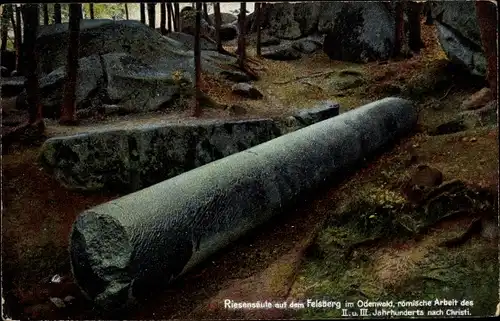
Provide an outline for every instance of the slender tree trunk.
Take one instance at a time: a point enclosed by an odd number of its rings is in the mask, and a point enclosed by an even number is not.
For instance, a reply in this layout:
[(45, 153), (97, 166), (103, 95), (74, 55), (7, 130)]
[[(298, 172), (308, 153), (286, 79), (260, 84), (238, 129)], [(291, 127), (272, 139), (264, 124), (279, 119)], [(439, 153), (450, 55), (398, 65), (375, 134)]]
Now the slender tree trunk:
[(43, 4), (43, 13), (44, 21), (44, 25), (49, 25), (49, 17), (48, 8), (48, 4)]
[(90, 17), (91, 19), (95, 19), (94, 10), (94, 5), (93, 3), (89, 3), (89, 7)]
[(244, 31), (246, 15), (246, 4), (245, 2), (241, 2), (240, 8), (239, 21), (239, 29), (240, 31), (238, 37), (238, 64), (242, 70), (243, 69), (244, 69), (245, 56), (246, 52), (245, 45), (245, 33)]
[(195, 106), (193, 116), (197, 117), (201, 115), (200, 101), (201, 95), (200, 90), (201, 92), (201, 48), (200, 44), (201, 28), (201, 20), (202, 2), (198, 2), (196, 5), (196, 12), (195, 35), (194, 51), (195, 67)]
[(175, 24), (174, 22), (175, 30), (176, 32), (180, 32), (181, 29), (180, 24), (180, 11), (179, 4), (180, 3), (176, 2), (174, 4), (174, 8)]
[(22, 26), (23, 22), (21, 16), (21, 7), (17, 5), (16, 4), (16, 8), (15, 12), (17, 24), (15, 26), (15, 34), (17, 34), (15, 48), (16, 46), (16, 70), (18, 73), (21, 72), (20, 67), (21, 69), (22, 53), (22, 41), (23, 43)]
[(399, 1), (398, 0), (395, 4), (395, 36), (394, 51), (394, 55), (395, 57), (401, 54), (402, 47), (404, 34), (404, 10), (403, 3)]
[(162, 35), (165, 35), (167, 32), (166, 26), (167, 20), (166, 3), (167, 2), (164, 1), (160, 2), (160, 30)]
[(57, 3), (55, 3), (54, 6), (54, 22), (55, 24), (59, 24), (62, 23), (62, 19), (61, 4)]
[(127, 3), (124, 4), (125, 8), (125, 12), (126, 20), (129, 20), (129, 16), (128, 5)]
[(149, 3), (147, 4), (148, 12), (148, 21), (149, 27), (153, 29), (154, 30), (156, 25), (155, 20), (156, 15), (155, 8), (155, 3)]
[(257, 34), (257, 41), (256, 39), (257, 45), (256, 43), (257, 56), (261, 56), (261, 21), (262, 7), (261, 3), (257, 3), (256, 1), (255, 6), (255, 14)]
[(482, 46), (484, 50), (487, 62), (487, 78), (491, 92), (492, 92), (493, 99), (497, 99), (498, 84), (497, 83), (497, 75), (498, 71), (497, 64), (497, 46), (498, 34), (497, 23), (498, 25), (497, 16), (497, 8), (495, 4), (489, 1), (476, 1), (476, 13), (480, 31)]
[(212, 25), (211, 19), (209, 18), (208, 11), (208, 6), (206, 2), (203, 2), (203, 14), (204, 18), (210, 26), (211, 25)]
[(29, 124), (42, 123), (42, 106), (40, 102), (40, 96), (38, 68), (38, 55), (36, 49), (36, 40), (39, 24), (39, 4), (28, 4), (23, 5), (24, 37), (24, 49), (25, 59), (23, 59), (25, 66), (24, 70), (26, 77), (26, 87), (28, 108), (29, 120)]
[(409, 1), (407, 5), (408, 7), (407, 13), (408, 15), (409, 31), (409, 35), (408, 44), (410, 49), (416, 52), (421, 51), (419, 50), (425, 46), (421, 38), (421, 14), (423, 7), (423, 3), (418, 3), (413, 1)]
[(12, 6), (11, 4), (4, 4), (1, 19), (1, 46), (0, 51), (2, 52), (6, 51), (7, 47), (9, 23), (13, 15)]
[(221, 35), (221, 26), (222, 22), (220, 8), (220, 2), (219, 4), (218, 2), (213, 4), (214, 8), (215, 27), (216, 35), (217, 51), (221, 53), (223, 52), (223, 49)]
[(70, 4), (69, 7), (70, 10), (69, 15), (69, 38), (66, 71), (66, 75), (64, 91), (63, 105), (61, 111), (60, 123), (67, 125), (75, 125), (77, 120), (76, 119), (76, 84), (78, 72), (79, 41), (81, 10), (81, 4)]
[(144, 3), (140, 3), (140, 19), (141, 23), (146, 24), (146, 20), (145, 5)]
[(167, 12), (167, 23), (168, 33), (171, 33), (172, 31), (172, 25), (174, 20), (173, 15), (173, 11), (172, 4), (173, 3), (169, 2), (167, 4), (166, 2)]

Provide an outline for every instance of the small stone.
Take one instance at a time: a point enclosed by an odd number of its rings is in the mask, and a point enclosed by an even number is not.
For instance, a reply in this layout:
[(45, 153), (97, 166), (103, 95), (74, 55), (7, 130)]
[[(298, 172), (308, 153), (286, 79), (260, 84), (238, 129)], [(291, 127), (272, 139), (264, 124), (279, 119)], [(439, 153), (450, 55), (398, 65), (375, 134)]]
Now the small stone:
[(477, 140), (477, 138), (475, 137), (473, 137), (468, 140), (471, 142), (476, 142)]
[(468, 137), (463, 137), (462, 140), (464, 142), (468, 142), (469, 141)]
[(415, 171), (412, 175), (411, 180), (411, 184), (415, 186), (430, 187), (436, 186), (440, 185), (443, 181), (443, 175), (439, 170), (426, 165), (419, 165)]
[(63, 300), (59, 298), (55, 297), (51, 297), (50, 300), (57, 308), (62, 308), (66, 307), (66, 306)]
[(259, 99), (263, 98), (263, 94), (257, 89), (252, 85), (247, 83), (238, 83), (232, 86), (232, 92), (241, 96), (250, 98), (251, 99)]
[(65, 301), (63, 302), (69, 303), (76, 299), (75, 297), (69, 295), (67, 296), (63, 299)]

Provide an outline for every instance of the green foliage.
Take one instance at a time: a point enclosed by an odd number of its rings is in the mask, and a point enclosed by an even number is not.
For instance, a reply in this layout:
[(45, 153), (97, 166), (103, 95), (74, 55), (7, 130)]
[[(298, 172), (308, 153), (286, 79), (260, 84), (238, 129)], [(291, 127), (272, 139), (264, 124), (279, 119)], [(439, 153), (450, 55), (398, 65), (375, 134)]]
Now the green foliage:
[[(122, 3), (94, 3), (94, 13), (95, 19), (111, 19), (115, 18), (116, 20), (125, 19), (125, 5)], [(84, 15), (88, 20), (90, 17), (90, 5), (90, 3), (83, 4), (83, 9), (86, 15)]]

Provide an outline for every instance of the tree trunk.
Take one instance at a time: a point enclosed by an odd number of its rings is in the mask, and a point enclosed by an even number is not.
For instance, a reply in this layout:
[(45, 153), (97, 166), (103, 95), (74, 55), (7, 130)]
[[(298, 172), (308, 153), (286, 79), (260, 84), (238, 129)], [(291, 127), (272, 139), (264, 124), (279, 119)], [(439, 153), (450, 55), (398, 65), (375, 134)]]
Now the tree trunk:
[(24, 25), (24, 41), (23, 52), (25, 56), (23, 60), (25, 66), (24, 70), (26, 78), (26, 87), (28, 108), (29, 120), (29, 124), (42, 123), (42, 106), (40, 102), (40, 94), (38, 72), (38, 57), (36, 49), (36, 40), (39, 24), (39, 4), (27, 4), (22, 6), (22, 10)]
[(196, 13), (195, 36), (194, 50), (195, 68), (195, 106), (193, 116), (197, 117), (201, 115), (200, 101), (201, 95), (200, 91), (201, 81), (201, 48), (200, 44), (201, 28), (201, 20), (202, 2), (198, 2), (196, 5)]
[(172, 4), (173, 3), (169, 2), (167, 4), (166, 2), (167, 12), (167, 25), (168, 33), (171, 33), (172, 31), (172, 25), (174, 20), (173, 13), (173, 9)]
[(54, 6), (54, 17), (53, 15), (54, 22), (55, 24), (59, 24), (62, 23), (62, 17), (61, 8), (61, 4), (57, 3), (55, 3)]
[(20, 67), (21, 69), (22, 53), (22, 49), (21, 51), (23, 41), (22, 28), (21, 7), (17, 5), (16, 6), (16, 13), (15, 11), (16, 19), (17, 23), (15, 27), (15, 34), (16, 36), (17, 34), (15, 48), (16, 46), (16, 69), (18, 73), (21, 72)]
[(1, 19), (1, 46), (0, 51), (2, 52), (6, 51), (7, 47), (9, 23), (13, 15), (12, 6), (11, 4), (4, 4)]
[(160, 30), (162, 35), (165, 35), (167, 32), (166, 26), (167, 22), (167, 18), (166, 5), (165, 1), (161, 1), (163, 2), (160, 2)]
[(89, 3), (89, 7), (90, 17), (91, 19), (95, 19), (94, 10), (94, 5), (93, 3)]
[(497, 99), (497, 71), (498, 73), (497, 64), (497, 41), (498, 37), (497, 22), (497, 8), (495, 4), (489, 1), (476, 1), (476, 13), (480, 31), (482, 46), (484, 50), (487, 62), (487, 78), (491, 92), (492, 92), (493, 99)]
[(223, 52), (223, 48), (222, 43), (220, 31), (222, 22), (220, 8), (220, 2), (219, 4), (218, 2), (213, 4), (214, 8), (215, 27), (216, 35), (217, 51), (221, 53)]
[(423, 3), (418, 3), (413, 1), (409, 1), (407, 5), (408, 11), (407, 9), (409, 28), (409, 35), (408, 44), (410, 49), (416, 52), (421, 51), (419, 50), (425, 46), (421, 38), (421, 14), (423, 7)]
[(175, 21), (174, 25), (175, 29), (176, 32), (180, 32), (181, 28), (180, 23), (180, 11), (179, 4), (180, 3), (176, 2), (174, 4), (174, 11)]
[(239, 22), (239, 29), (240, 31), (238, 37), (238, 47), (237, 51), (238, 55), (238, 64), (242, 70), (243, 68), (244, 70), (245, 54), (245, 33), (244, 31), (246, 15), (246, 4), (245, 2), (241, 2), (240, 9), (240, 13), (238, 17), (239, 19), (238, 24)]
[(209, 25), (213, 25), (210, 18), (209, 19), (208, 10), (208, 6), (206, 2), (203, 2), (203, 15), (205, 20)]
[(257, 35), (256, 43), (257, 56), (261, 56), (261, 23), (262, 7), (261, 3), (256, 2), (255, 5), (255, 16)]
[(70, 10), (69, 15), (69, 36), (68, 51), (66, 69), (66, 75), (64, 91), (63, 104), (61, 111), (61, 116), (59, 122), (66, 125), (76, 125), (76, 85), (78, 70), (79, 42), (81, 8), (81, 4), (70, 4), (69, 7)]
[(44, 21), (44, 25), (49, 25), (49, 17), (48, 8), (48, 4), (43, 4), (43, 13)]
[(401, 54), (403, 42), (404, 32), (404, 12), (403, 3), (399, 1), (398, 0), (395, 4), (395, 34), (394, 53), (394, 57), (395, 57)]
[(156, 13), (155, 10), (155, 3), (149, 3), (147, 4), (148, 12), (148, 23), (150, 28), (154, 30), (156, 25), (155, 22)]
[(145, 10), (145, 5), (144, 3), (140, 3), (140, 19), (141, 23), (146, 24), (146, 20), (145, 15), (146, 17)]

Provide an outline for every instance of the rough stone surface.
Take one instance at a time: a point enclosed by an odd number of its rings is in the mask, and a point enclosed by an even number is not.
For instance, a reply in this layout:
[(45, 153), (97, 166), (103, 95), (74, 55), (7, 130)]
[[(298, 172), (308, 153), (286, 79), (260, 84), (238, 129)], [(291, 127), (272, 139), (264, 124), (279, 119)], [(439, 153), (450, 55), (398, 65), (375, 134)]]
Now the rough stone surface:
[[(92, 114), (104, 104), (119, 105), (127, 112), (143, 112), (171, 106), (178, 97), (181, 90), (190, 86), (194, 78), (194, 64), (193, 51), (190, 47), (194, 37), (180, 33), (173, 33), (174, 38), (165, 37), (137, 21), (83, 20), (81, 26), (79, 58), (80, 67), (77, 85), (77, 110), (86, 109), (88, 114)], [(58, 117), (62, 97), (67, 50), (67, 40), (68, 36), (67, 23), (57, 25), (43, 26), (37, 39), (37, 49), (40, 53), (42, 100), (46, 117)], [(202, 41), (203, 49), (201, 55), (203, 68), (206, 72), (215, 74), (226, 73), (239, 73), (242, 78), (248, 75), (232, 67), (236, 62), (236, 58), (218, 53), (210, 42)]]
[(307, 125), (336, 115), (334, 111), (313, 108), (302, 111), (299, 116), (303, 121), (297, 123), (297, 127), (290, 128), (270, 119), (226, 122), (214, 121), (201, 121), (184, 125), (173, 124), (142, 126), (121, 130), (111, 130), (85, 133), (72, 136), (52, 138), (46, 141), (41, 150), (41, 161), (45, 168), (63, 185), (70, 189), (79, 190), (93, 190), (134, 191), (154, 184), (197, 167), (246, 149)]
[(230, 41), (236, 39), (236, 38), (238, 34), (238, 29), (236, 25), (232, 24), (223, 24), (225, 25), (221, 25), (220, 32), (221, 41)]
[(486, 75), (486, 60), (481, 45), (480, 32), (476, 14), (475, 5), (473, 1), (443, 1), (441, 2), (436, 2), (432, 10), (432, 14), (435, 19), (435, 22), (438, 33), (438, 38), (441, 45), (448, 58), (453, 62), (467, 67), (472, 74), (482, 76)]
[[(222, 24), (228, 24), (237, 21), (237, 16), (234, 15), (230, 13), (221, 12), (221, 16)], [(211, 21), (215, 24), (215, 14), (210, 14), (209, 17)]]
[(259, 99), (263, 98), (263, 96), (261, 92), (256, 88), (252, 85), (247, 83), (237, 83), (232, 86), (232, 92), (235, 94), (252, 99)]
[(279, 45), (281, 41), (280, 40), (279, 38), (265, 34), (262, 37), (261, 42), (261, 46), (264, 47), (276, 45)]
[[(192, 35), (186, 33), (178, 32), (170, 32), (166, 38), (171, 39), (173, 39), (181, 43), (184, 50), (194, 50), (195, 37)], [(213, 51), (217, 50), (216, 44), (209, 41), (203, 38), (200, 39), (200, 44), (201, 50), (213, 50)]]
[(290, 43), (288, 44), (283, 44), (275, 46), (266, 47), (262, 49), (262, 57), (273, 60), (285, 61), (296, 60), (300, 59), (302, 56), (300, 52), (294, 49)]
[(292, 48), (297, 50), (302, 53), (309, 54), (314, 52), (321, 48), (323, 44), (319, 41), (313, 38), (304, 38), (296, 41), (292, 43)]
[(73, 274), (78, 283), (89, 297), (105, 308), (119, 306), (150, 286), (166, 283), (180, 276), (219, 250), (290, 206), (293, 202), (364, 158), (378, 150), (401, 135), (410, 132), (416, 123), (417, 113), (411, 102), (400, 99), (389, 98), (359, 108), (326, 121), (315, 124), (206, 165), (140, 191), (90, 209), (80, 214), (74, 224), (70, 239), (70, 252)]
[(304, 109), (296, 113), (294, 116), (301, 123), (306, 126), (312, 125), (313, 124), (339, 115), (340, 107), (338, 103), (331, 101), (325, 101), (319, 103), (311, 109)]
[(318, 28), (320, 32), (326, 33), (323, 49), (326, 54), (333, 60), (338, 60), (356, 62), (367, 62), (377, 60), (384, 60), (390, 58), (394, 41), (395, 33), (394, 28), (394, 18), (389, 12), (386, 6), (380, 2), (325, 2), (322, 8), (321, 15)]
[(25, 78), (23, 77), (10, 77), (8, 78), (2, 78), (0, 79), (1, 87), (1, 97), (10, 97), (15, 96), (21, 93), (24, 89)]
[(269, 31), (270, 34), (282, 39), (287, 39), (292, 40), (300, 38), (302, 34), (299, 23), (294, 19), (294, 8), (293, 4), (288, 3), (284, 2), (285, 3), (276, 3), (272, 5), (272, 9), (268, 12), (270, 22)]

